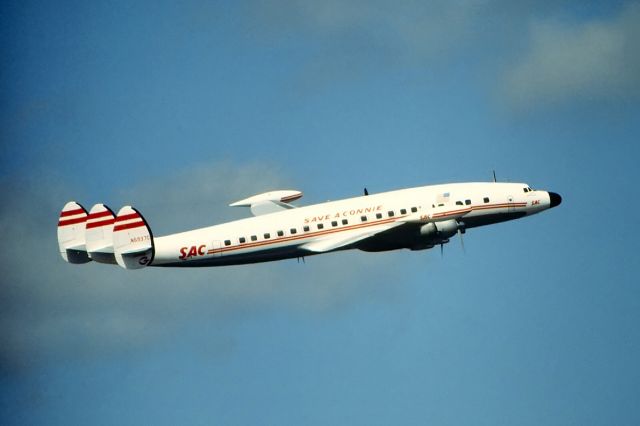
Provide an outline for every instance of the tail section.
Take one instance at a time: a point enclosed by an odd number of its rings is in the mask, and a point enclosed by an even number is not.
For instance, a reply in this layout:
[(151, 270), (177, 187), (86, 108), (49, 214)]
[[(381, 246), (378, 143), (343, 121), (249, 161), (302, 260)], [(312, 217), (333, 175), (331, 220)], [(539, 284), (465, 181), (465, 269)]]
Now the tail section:
[(87, 218), (87, 213), (83, 206), (73, 201), (69, 201), (64, 207), (60, 214), (57, 231), (58, 240), (60, 252), (64, 260), (70, 263), (79, 264), (86, 263), (91, 261), (86, 249), (85, 230), (85, 225)]
[(130, 206), (126, 206), (121, 208), (116, 217), (113, 229), (113, 245), (116, 262), (122, 267), (126, 269), (141, 269), (152, 263), (155, 252), (152, 233), (144, 218), (137, 210)]
[(86, 249), (91, 259), (99, 263), (116, 264), (113, 245), (113, 231), (115, 220), (115, 216), (112, 210), (107, 206), (103, 204), (96, 204), (91, 209), (87, 218), (85, 235), (86, 241)]

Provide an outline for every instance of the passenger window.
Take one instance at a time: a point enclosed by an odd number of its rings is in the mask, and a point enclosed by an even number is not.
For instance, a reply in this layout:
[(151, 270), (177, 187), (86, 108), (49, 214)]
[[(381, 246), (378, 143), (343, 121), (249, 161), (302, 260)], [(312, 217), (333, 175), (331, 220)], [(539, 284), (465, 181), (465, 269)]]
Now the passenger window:
[(400, 212), (402, 215), (406, 214), (407, 212), (407, 210), (405, 209), (401, 209)]
[(257, 236), (255, 235), (253, 235), (249, 238), (251, 238), (251, 241), (257, 241)]
[(367, 216), (363, 216), (365, 215), (361, 216), (361, 220), (362, 222), (366, 222), (367, 220)]
[(462, 206), (463, 204), (463, 202), (461, 201), (456, 201), (456, 203), (454, 204)]
[(229, 240), (225, 240), (224, 242), (225, 246), (227, 246), (231, 245), (231, 241)]
[(471, 204), (471, 200), (470, 199), (466, 199), (465, 202), (466, 205), (470, 205)]
[(282, 237), (284, 234), (284, 232), (282, 231), (277, 231), (277, 235), (280, 237)]
[(295, 234), (297, 233), (297, 229), (295, 228), (291, 228), (290, 231), (291, 234)]
[(393, 217), (394, 215), (394, 211), (388, 211), (388, 215), (389, 217)]
[(324, 228), (324, 225), (322, 224), (318, 224), (317, 227), (319, 230)]
[(309, 226), (304, 226), (303, 229), (304, 232), (308, 232), (310, 230)]
[(411, 212), (415, 213), (416, 211), (417, 213), (417, 207), (412, 207), (411, 210)]
[(245, 237), (240, 237), (239, 240), (240, 243), (245, 243), (246, 241)]
[(337, 221), (333, 221), (332, 220), (331, 225), (334, 227), (338, 226), (338, 222)]
[(270, 237), (270, 233), (266, 233), (263, 235), (265, 239), (269, 239)]
[(347, 219), (343, 219), (342, 222), (343, 225), (347, 225), (348, 224), (348, 220)]
[(483, 203), (489, 203), (489, 199), (488, 197), (484, 197), (483, 201), (485, 202)]
[(377, 219), (381, 219), (382, 218), (382, 214), (381, 213), (377, 213), (376, 216)]

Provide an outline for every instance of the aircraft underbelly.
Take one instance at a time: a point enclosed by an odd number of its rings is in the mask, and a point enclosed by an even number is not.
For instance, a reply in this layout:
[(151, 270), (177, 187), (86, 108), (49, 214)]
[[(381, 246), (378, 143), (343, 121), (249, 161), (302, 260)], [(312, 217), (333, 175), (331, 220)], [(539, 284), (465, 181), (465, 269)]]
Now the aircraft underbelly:
[(172, 267), (198, 267), (221, 266), (225, 266), (266, 262), (308, 256), (315, 254), (300, 250), (297, 245), (273, 248), (262, 250), (232, 254), (224, 254), (221, 256), (210, 256), (199, 259), (193, 259), (186, 261), (175, 261), (158, 264), (151, 266)]
[(480, 215), (473, 217), (465, 217), (463, 220), (466, 229), (471, 228), (503, 222), (516, 219), (521, 218), (527, 215), (527, 213), (523, 211), (517, 211), (515, 212), (509, 212), (507, 213), (503, 212), (492, 214), (486, 214)]
[(424, 243), (424, 242), (415, 228), (410, 227), (403, 229), (396, 229), (382, 233), (359, 243), (354, 247), (360, 250), (368, 252), (375, 252), (396, 250), (400, 249), (411, 248)]

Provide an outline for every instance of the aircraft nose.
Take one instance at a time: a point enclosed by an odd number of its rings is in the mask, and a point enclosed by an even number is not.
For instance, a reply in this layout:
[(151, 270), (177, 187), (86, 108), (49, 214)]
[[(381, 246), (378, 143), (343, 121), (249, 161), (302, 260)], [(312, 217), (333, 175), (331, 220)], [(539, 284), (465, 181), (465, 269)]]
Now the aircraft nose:
[(556, 206), (560, 205), (562, 201), (562, 197), (557, 193), (553, 192), (548, 192), (550, 200), (550, 208), (556, 207)]

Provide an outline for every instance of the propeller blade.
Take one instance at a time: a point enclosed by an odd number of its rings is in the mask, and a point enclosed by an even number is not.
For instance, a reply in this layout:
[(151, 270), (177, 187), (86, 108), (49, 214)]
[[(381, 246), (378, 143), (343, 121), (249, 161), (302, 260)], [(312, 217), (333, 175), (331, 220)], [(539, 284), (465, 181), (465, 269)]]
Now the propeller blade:
[(466, 253), (465, 245), (464, 244), (463, 233), (461, 229), (460, 230), (459, 228), (458, 233), (460, 237), (460, 241), (463, 253), (467, 254)]

